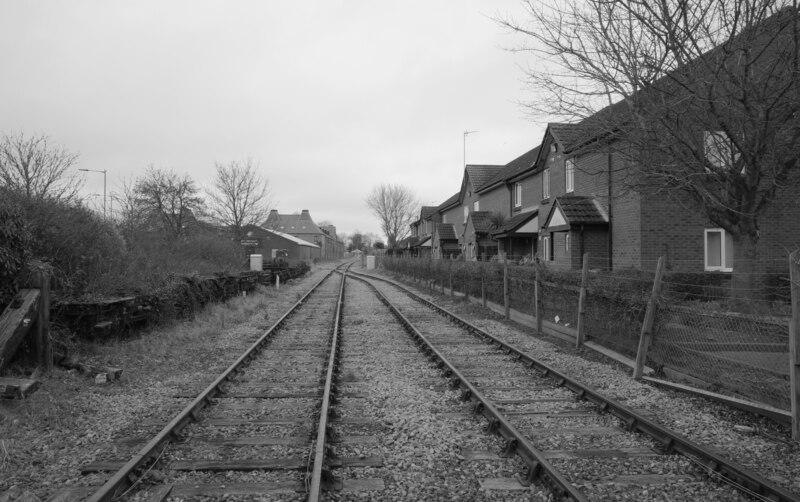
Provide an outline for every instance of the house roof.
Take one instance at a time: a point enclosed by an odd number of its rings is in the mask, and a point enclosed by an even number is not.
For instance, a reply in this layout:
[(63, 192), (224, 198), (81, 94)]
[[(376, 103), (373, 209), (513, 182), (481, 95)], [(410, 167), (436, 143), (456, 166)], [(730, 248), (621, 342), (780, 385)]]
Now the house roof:
[(526, 212), (518, 214), (509, 219), (502, 225), (491, 232), (491, 235), (502, 235), (514, 232), (516, 230), (538, 214), (538, 206), (536, 209)]
[(430, 217), (437, 212), (438, 208), (437, 206), (422, 206), (420, 214), (421, 214), (420, 220), (424, 220)]
[(548, 218), (548, 226), (550, 223), (553, 215), (556, 211), (560, 210), (569, 225), (582, 224), (607, 224), (609, 220), (607, 215), (597, 201), (595, 197), (574, 195), (564, 195), (556, 198), (555, 202)]
[(588, 144), (615, 134), (633, 119), (632, 112), (632, 103), (640, 102), (642, 106), (647, 107), (648, 100), (657, 99), (665, 95), (674, 96), (680, 95), (683, 91), (682, 87), (688, 85), (697, 79), (698, 72), (706, 72), (709, 59), (716, 57), (727, 58), (726, 54), (736, 54), (732, 49), (745, 45), (752, 50), (762, 33), (766, 33), (766, 42), (761, 39), (759, 50), (764, 52), (764, 44), (778, 40), (777, 35), (782, 33), (792, 37), (798, 13), (794, 7), (788, 6), (779, 10), (757, 24), (744, 28), (729, 41), (715, 47), (675, 69), (634, 93), (627, 100), (623, 99), (607, 106), (577, 123), (569, 124), (549, 124), (548, 128), (553, 135), (561, 143), (565, 153), (570, 153)]
[(477, 189), (476, 192), (484, 192), (495, 187), (504, 182), (508, 179), (531, 168), (535, 162), (541, 146), (537, 146), (508, 163), (498, 172)]
[(418, 243), (416, 242), (420, 239), (417, 237), (407, 237), (397, 242), (397, 247), (403, 249), (407, 249), (412, 247)]
[(466, 174), (469, 178), (473, 188), (475, 191), (502, 170), (506, 166), (492, 165), (466, 165)]
[(309, 233), (318, 234), (323, 234), (322, 230), (318, 227), (311, 217), (309, 211), (304, 209), (300, 214), (279, 214), (276, 210), (272, 210), (263, 226), (283, 232), (287, 232), (305, 234)]
[(298, 245), (307, 247), (316, 248), (321, 247), (317, 245), (283, 232), (278, 231), (269, 229), (262, 226), (261, 230), (268, 232), (293, 242)]
[(457, 240), (458, 238), (455, 231), (455, 228), (453, 224), (437, 223), (436, 226), (436, 232), (438, 235), (440, 240)]
[(468, 216), (472, 221), (473, 228), (476, 233), (488, 233), (491, 228), (492, 222), (491, 220), (492, 212), (488, 211), (474, 211)]
[(453, 195), (446, 200), (441, 204), (438, 206), (437, 210), (439, 211), (443, 211), (447, 209), (455, 204), (459, 201), (460, 193), (461, 192), (458, 192)]

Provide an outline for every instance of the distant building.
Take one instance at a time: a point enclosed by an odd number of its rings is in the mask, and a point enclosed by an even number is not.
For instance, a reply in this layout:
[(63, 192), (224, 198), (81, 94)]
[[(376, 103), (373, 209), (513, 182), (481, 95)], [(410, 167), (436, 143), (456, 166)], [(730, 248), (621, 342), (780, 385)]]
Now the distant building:
[(240, 242), (247, 250), (248, 254), (261, 254), (265, 263), (277, 258), (286, 258), (290, 261), (294, 260), (311, 261), (320, 257), (321, 250), (319, 246), (289, 234), (255, 225), (248, 225), (243, 228), (243, 236)]
[(273, 208), (262, 227), (296, 237), (319, 247), (319, 258), (325, 260), (337, 260), (344, 257), (344, 243), (337, 238), (335, 226), (331, 225), (318, 226), (312, 219), (308, 210), (304, 209), (298, 214), (281, 214)]

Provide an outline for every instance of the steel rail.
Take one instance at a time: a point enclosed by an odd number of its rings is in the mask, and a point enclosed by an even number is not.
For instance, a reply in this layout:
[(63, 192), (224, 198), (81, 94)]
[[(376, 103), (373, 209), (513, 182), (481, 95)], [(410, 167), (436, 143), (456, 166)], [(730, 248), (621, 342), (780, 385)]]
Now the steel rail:
[(200, 410), (207, 406), (210, 401), (219, 391), (220, 386), (238, 372), (243, 365), (250, 362), (258, 351), (269, 341), (290, 316), (294, 314), (305, 302), (312, 293), (329, 277), (333, 274), (333, 269), (319, 281), (304, 295), (271, 327), (256, 341), (233, 363), (174, 418), (151, 440), (144, 446), (102, 486), (89, 498), (87, 502), (108, 502), (131, 485), (135, 476), (135, 472), (148, 462), (162, 443), (178, 438), (180, 432), (191, 420), (195, 420)]
[(440, 368), (446, 367), (446, 375), (453, 378), (451, 382), (455, 388), (457, 383), (466, 389), (462, 395), (465, 399), (475, 399), (478, 403), (474, 410), (489, 419), (488, 431), (499, 435), (507, 441), (503, 454), (509, 456), (516, 453), (527, 466), (525, 481), (529, 483), (538, 480), (543, 481), (554, 493), (557, 500), (573, 500), (577, 502), (589, 502), (588, 498), (573, 485), (545, 458), (543, 454), (530, 443), (481, 392), (437, 349), (433, 345), (375, 286), (362, 278), (356, 277), (373, 289), (382, 303), (386, 305), (406, 329), (424, 349), (428, 356), (438, 361)]
[(512, 353), (531, 367), (542, 372), (542, 376), (546, 376), (554, 380), (560, 385), (576, 393), (578, 397), (597, 404), (603, 412), (607, 412), (624, 421), (629, 430), (643, 433), (660, 443), (665, 452), (678, 452), (697, 461), (711, 471), (754, 493), (777, 502), (800, 502), (800, 497), (764, 478), (758, 474), (731, 460), (724, 458), (710, 450), (636, 412), (611, 398), (532, 357), (515, 346), (499, 339), (455, 314), (390, 280), (366, 274), (351, 273), (388, 283), (397, 287), (410, 297), (441, 313), (475, 334), (485, 338), (499, 346), (508, 353)]
[(335, 391), (334, 381), (338, 365), (339, 345), (339, 334), (343, 312), (344, 292), (347, 270), (342, 275), (334, 321), (330, 354), (326, 371), (326, 376), (317, 431), (316, 446), (314, 452), (314, 462), (310, 482), (310, 488), (307, 495), (307, 502), (319, 502), (323, 485), (323, 479), (326, 456), (326, 445), (328, 437), (328, 422), (332, 399)]

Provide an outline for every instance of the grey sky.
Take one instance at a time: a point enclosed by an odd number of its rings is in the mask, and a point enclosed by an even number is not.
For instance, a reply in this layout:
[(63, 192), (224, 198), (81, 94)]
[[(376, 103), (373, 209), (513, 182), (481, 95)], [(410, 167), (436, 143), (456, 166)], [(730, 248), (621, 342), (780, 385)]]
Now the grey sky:
[[(467, 138), (467, 162), (503, 165), (540, 142), (544, 124), (528, 121), (517, 101), (531, 99), (521, 80), (524, 57), (504, 50), (518, 41), (490, 19), (497, 13), (521, 16), (519, 0), (323, 1), (23, 1), (0, 0), (0, 59), (4, 68), (0, 84), (0, 131), (45, 134), (80, 155), (78, 168), (108, 170), (109, 192), (125, 177), (139, 176), (149, 164), (189, 173), (202, 186), (212, 181), (214, 162), (253, 157), (269, 180), (277, 209), (286, 214), (308, 208), (316, 221), (330, 220), (340, 232), (380, 232), (377, 220), (369, 214), (363, 202), (371, 187), (382, 182), (403, 184), (414, 190), (425, 204), (436, 205), (461, 188), (463, 130), (479, 130)], [(86, 194), (102, 192), (102, 175), (91, 173), (86, 173)]]

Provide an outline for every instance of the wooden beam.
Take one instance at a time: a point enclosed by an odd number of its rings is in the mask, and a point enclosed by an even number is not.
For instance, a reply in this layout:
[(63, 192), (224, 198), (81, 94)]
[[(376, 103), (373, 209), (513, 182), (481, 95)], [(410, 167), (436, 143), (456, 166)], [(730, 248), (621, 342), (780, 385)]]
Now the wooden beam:
[(39, 305), (40, 293), (38, 289), (21, 289), (0, 317), (0, 369), (5, 368), (10, 362), (21, 342), (36, 323), (37, 311)]
[(53, 351), (50, 336), (50, 275), (48, 271), (42, 270), (35, 270), (30, 285), (40, 290), (40, 307), (38, 312), (33, 341), (34, 352), (37, 365), (45, 372), (51, 371), (53, 367)]
[(642, 379), (644, 366), (646, 361), (646, 356), (652, 335), (652, 330), (657, 309), (664, 269), (664, 257), (660, 256), (658, 261), (651, 296), (648, 302), (647, 308), (641, 331), (639, 344), (637, 352), (636, 364), (633, 371), (633, 379)]
[(23, 399), (27, 397), (37, 390), (40, 385), (40, 381), (32, 379), (10, 378), (0, 378), (0, 397), (7, 398)]
[(578, 316), (576, 344), (576, 348), (580, 348), (584, 344), (585, 338), (586, 323), (585, 319), (586, 301), (586, 291), (588, 275), (589, 261), (589, 254), (587, 251), (583, 256), (581, 282), (579, 295)]

